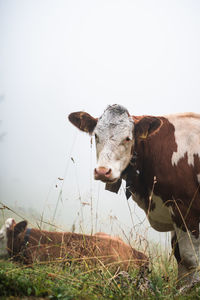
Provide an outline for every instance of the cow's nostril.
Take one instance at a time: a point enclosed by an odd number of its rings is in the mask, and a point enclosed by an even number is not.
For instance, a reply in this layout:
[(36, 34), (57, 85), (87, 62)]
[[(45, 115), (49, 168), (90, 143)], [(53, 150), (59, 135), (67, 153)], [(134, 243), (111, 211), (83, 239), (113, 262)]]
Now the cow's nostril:
[(111, 175), (111, 169), (109, 169), (105, 174), (107, 177)]
[(105, 178), (105, 177), (108, 178), (111, 176), (112, 171), (109, 167), (109, 169), (104, 167), (99, 167), (94, 169), (95, 178), (97, 179), (101, 179), (101, 180)]

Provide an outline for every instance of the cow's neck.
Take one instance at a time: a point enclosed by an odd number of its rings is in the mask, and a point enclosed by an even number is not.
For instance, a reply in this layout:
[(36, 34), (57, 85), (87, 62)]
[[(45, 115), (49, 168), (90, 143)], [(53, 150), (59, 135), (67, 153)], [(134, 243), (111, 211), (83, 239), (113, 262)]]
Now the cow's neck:
[[(144, 203), (142, 204), (142, 208), (146, 210), (149, 206), (149, 195), (148, 190), (145, 189), (143, 184), (141, 182), (142, 172), (137, 163), (137, 157), (138, 156), (134, 155), (130, 163), (124, 172), (123, 171), (122, 177), (126, 182), (126, 196), (128, 200), (131, 196), (139, 197)], [(139, 203), (138, 204), (141, 206)]]

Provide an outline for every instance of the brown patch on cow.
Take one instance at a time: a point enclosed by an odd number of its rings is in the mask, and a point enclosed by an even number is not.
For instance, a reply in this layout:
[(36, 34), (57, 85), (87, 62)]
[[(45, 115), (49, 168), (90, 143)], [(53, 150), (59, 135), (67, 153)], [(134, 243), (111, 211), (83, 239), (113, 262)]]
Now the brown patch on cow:
[(134, 131), (135, 131), (135, 137), (136, 139), (140, 138), (141, 139), (145, 139), (153, 134), (155, 134), (159, 131), (162, 124), (163, 123), (161, 119), (157, 117), (147, 116), (142, 118), (141, 119), (141, 120), (136, 123)]
[[(194, 231), (197, 237), (198, 231), (198, 227), (197, 225), (200, 221), (200, 194), (197, 176), (200, 172), (200, 161), (198, 155), (194, 155), (194, 166), (188, 164), (188, 159), (187, 154), (182, 158), (179, 161), (177, 165), (172, 165), (172, 154), (177, 151), (177, 146), (174, 134), (174, 127), (167, 119), (160, 117), (162, 125), (158, 129), (155, 134), (150, 135), (147, 139), (141, 140), (139, 137), (142, 131), (138, 124), (143, 121), (143, 119), (135, 126), (136, 134), (135, 150), (137, 154), (137, 158), (134, 167), (130, 164), (123, 175), (132, 193), (137, 193), (144, 199), (146, 208), (149, 208), (149, 199), (152, 189), (155, 176), (156, 178), (156, 183), (154, 187), (153, 193), (161, 198), (167, 206), (172, 206), (174, 214), (173, 219), (177, 226), (184, 229), (186, 225), (193, 233)], [(136, 170), (139, 170), (139, 175), (136, 174)], [(176, 206), (176, 201), (178, 204), (179, 209)], [(185, 217), (185, 226), (183, 221)]]
[(135, 124), (139, 122), (142, 118), (147, 117), (144, 115), (140, 116), (131, 116)]
[[(200, 174), (200, 157), (196, 154), (194, 154), (194, 168), (195, 172), (197, 175)], [(196, 176), (197, 181), (197, 185), (200, 185), (200, 182), (199, 184), (198, 180)]]
[(98, 120), (97, 118), (93, 118), (92, 116), (85, 112), (79, 111), (81, 112), (77, 112), (71, 113), (68, 117), (69, 121), (75, 126), (82, 131), (86, 132), (91, 134), (93, 131), (96, 125)]
[(55, 232), (43, 231), (33, 228), (30, 232), (28, 242), (25, 246), (24, 239), (25, 241), (26, 229), (14, 236), (13, 231), (10, 231), (8, 245), (9, 253), (15, 260), (19, 260), (27, 264), (30, 264), (36, 261), (52, 261), (69, 262), (78, 261), (80, 262), (87, 261), (87, 264), (101, 264), (112, 267), (119, 267), (124, 270), (128, 270), (130, 266), (138, 268), (143, 266), (147, 267), (148, 263), (148, 259), (146, 255), (141, 252), (136, 250), (124, 243), (121, 239), (113, 237), (103, 233), (99, 233), (93, 236), (81, 234), (65, 232)]

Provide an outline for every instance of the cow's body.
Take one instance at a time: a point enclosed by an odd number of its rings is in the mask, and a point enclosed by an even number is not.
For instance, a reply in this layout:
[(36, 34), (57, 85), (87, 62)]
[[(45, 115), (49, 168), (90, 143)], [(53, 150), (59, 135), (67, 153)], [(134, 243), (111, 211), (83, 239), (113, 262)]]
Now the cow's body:
[(70, 121), (78, 128), (91, 134), (94, 133), (96, 137), (97, 151), (97, 166), (94, 173), (95, 179), (106, 182), (106, 189), (117, 193), (123, 178), (126, 182), (127, 192), (127, 197), (132, 196), (137, 203), (145, 212), (152, 227), (161, 232), (172, 231), (174, 252), (178, 263), (178, 278), (189, 286), (199, 280), (199, 276), (197, 271), (199, 264), (199, 253), (200, 239), (199, 234), (200, 212), (200, 115), (191, 113), (171, 115), (162, 117), (144, 116), (130, 116), (127, 110), (121, 106), (115, 105), (108, 107), (100, 118), (96, 119), (85, 113), (72, 113), (69, 117)]
[[(200, 148), (198, 153), (196, 144), (200, 145), (200, 116), (194, 116), (190, 114), (188, 118), (187, 115), (178, 115), (166, 118), (160, 118), (162, 122), (161, 128), (149, 138), (139, 140), (135, 145), (134, 149), (137, 154), (134, 166), (130, 166), (124, 172), (124, 176), (130, 184), (129, 188), (137, 203), (144, 209), (148, 216), (153, 228), (159, 231), (170, 231), (174, 229), (174, 222), (179, 226), (183, 221), (181, 215), (183, 216), (189, 230), (192, 230), (194, 235), (198, 236), (199, 232), (200, 208), (199, 178), (200, 170)], [(197, 130), (197, 123), (199, 126), (199, 133)], [(196, 126), (192, 131), (192, 125)]]
[(8, 219), (0, 231), (0, 243), (1, 255), (4, 247), (4, 254), (8, 253), (13, 259), (28, 264), (39, 261), (46, 261), (53, 262), (57, 261), (66, 262), (76, 261), (80, 262), (86, 260), (87, 264), (101, 264), (116, 268), (120, 267), (123, 270), (127, 270), (130, 266), (138, 268), (143, 266), (146, 268), (148, 265), (148, 260), (146, 255), (126, 244), (120, 239), (110, 236), (104, 233), (100, 233), (95, 235), (89, 235), (66, 232), (60, 232), (40, 230), (35, 228), (26, 228), (27, 222), (25, 221), (20, 221), (17, 225), (13, 219)]

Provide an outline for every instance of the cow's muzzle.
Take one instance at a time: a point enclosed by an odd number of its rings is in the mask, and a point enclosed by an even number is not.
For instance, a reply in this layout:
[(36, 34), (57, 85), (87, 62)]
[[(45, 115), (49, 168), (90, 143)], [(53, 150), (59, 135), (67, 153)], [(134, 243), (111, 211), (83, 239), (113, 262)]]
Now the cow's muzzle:
[(113, 180), (112, 176), (112, 172), (111, 168), (107, 169), (109, 168), (101, 167), (97, 167), (99, 168), (95, 168), (94, 171), (94, 176), (95, 180), (100, 180), (104, 182), (112, 182)]

